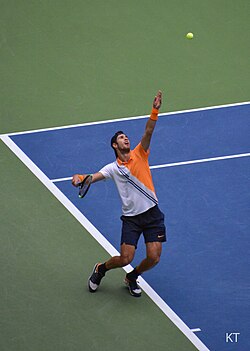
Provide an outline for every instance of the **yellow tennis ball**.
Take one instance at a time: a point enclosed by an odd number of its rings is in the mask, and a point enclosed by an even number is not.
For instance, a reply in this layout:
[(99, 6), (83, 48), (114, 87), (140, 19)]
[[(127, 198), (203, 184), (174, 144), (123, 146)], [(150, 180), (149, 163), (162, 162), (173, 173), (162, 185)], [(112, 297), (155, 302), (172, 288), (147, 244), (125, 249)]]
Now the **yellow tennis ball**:
[(194, 36), (192, 32), (190, 32), (186, 34), (186, 38), (189, 39), (193, 39)]

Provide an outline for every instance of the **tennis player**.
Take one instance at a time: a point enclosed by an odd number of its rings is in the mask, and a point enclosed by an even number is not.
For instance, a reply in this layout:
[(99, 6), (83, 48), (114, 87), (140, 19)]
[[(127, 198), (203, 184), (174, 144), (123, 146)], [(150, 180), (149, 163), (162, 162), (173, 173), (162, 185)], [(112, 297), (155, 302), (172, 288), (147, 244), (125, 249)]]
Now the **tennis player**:
[[(108, 271), (119, 267), (123, 267), (131, 263), (134, 257), (140, 235), (143, 233), (146, 249), (146, 258), (129, 273), (125, 276), (125, 282), (132, 296), (141, 297), (141, 289), (137, 281), (139, 275), (152, 268), (159, 262), (162, 250), (162, 243), (166, 241), (166, 229), (164, 223), (164, 215), (160, 210), (158, 206), (158, 202), (153, 183), (148, 161), (150, 141), (158, 118), (158, 114), (162, 100), (162, 93), (160, 90), (155, 97), (150, 117), (147, 121), (143, 136), (139, 144), (132, 151), (130, 148), (130, 142), (128, 137), (122, 130), (115, 133), (111, 140), (111, 146), (114, 150), (116, 156), (116, 160), (102, 168), (99, 172), (93, 174), (92, 183), (106, 179), (113, 179), (116, 184), (122, 203), (122, 230), (121, 237), (120, 256), (115, 256), (103, 263), (96, 263), (88, 280), (88, 287), (90, 292), (95, 292), (98, 288), (102, 279)], [(86, 175), (75, 174), (72, 179), (72, 185), (77, 186)]]

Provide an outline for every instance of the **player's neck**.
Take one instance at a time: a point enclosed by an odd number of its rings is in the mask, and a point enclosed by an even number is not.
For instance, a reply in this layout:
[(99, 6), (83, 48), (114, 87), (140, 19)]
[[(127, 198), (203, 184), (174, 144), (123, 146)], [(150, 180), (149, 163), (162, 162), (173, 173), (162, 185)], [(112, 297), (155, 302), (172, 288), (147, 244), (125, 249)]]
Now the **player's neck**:
[(120, 161), (124, 162), (128, 162), (130, 158), (130, 151), (128, 152), (123, 152), (125, 153), (121, 152), (118, 152), (118, 157), (120, 160)]

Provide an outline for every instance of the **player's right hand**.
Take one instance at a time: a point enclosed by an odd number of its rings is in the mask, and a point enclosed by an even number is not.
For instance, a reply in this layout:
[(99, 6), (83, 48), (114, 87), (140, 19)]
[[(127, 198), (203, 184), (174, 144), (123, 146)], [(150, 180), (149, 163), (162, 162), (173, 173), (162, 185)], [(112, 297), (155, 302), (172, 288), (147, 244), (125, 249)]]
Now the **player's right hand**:
[(159, 110), (161, 106), (162, 100), (162, 92), (159, 90), (157, 94), (154, 99), (153, 103), (153, 107)]
[(72, 185), (76, 187), (82, 182), (85, 177), (85, 175), (75, 174), (74, 176), (73, 174), (72, 181)]

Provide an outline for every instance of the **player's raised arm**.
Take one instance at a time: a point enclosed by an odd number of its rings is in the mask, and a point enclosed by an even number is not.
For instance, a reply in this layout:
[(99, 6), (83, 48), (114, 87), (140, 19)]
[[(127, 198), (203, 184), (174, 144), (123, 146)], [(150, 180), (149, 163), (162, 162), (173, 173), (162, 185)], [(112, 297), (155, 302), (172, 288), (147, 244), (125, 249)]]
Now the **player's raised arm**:
[(150, 145), (151, 138), (158, 118), (158, 113), (161, 106), (162, 100), (162, 93), (163, 92), (159, 91), (158, 92), (154, 99), (153, 104), (153, 105), (150, 117), (147, 122), (146, 125), (144, 134), (141, 141), (141, 144), (144, 150), (147, 151)]

